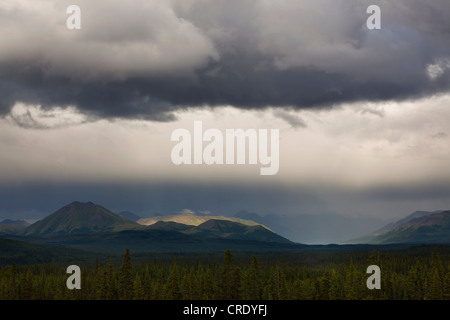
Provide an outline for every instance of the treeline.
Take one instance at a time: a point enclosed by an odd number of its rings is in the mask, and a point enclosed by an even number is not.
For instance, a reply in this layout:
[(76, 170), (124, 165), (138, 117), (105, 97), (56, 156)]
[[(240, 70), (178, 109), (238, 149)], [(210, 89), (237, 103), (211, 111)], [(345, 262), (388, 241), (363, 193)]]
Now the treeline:
[[(158, 261), (133, 265), (130, 252), (126, 249), (121, 266), (115, 266), (110, 260), (102, 265), (97, 261), (95, 266), (81, 268), (81, 290), (69, 290), (66, 286), (66, 281), (69, 276), (63, 266), (54, 264), (21, 266), (12, 265), (0, 267), (0, 299), (12, 300), (21, 299), (35, 299), (42, 300), (65, 299), (109, 300), (126, 299), (174, 300), (184, 299), (207, 300), (211, 299), (292, 300), (323, 300), (382, 299), (397, 300), (401, 299), (416, 300), (430, 299), (435, 300), (450, 299), (450, 267), (448, 255), (441, 256), (435, 248), (427, 257), (415, 257), (385, 253), (375, 250), (365, 259), (350, 260), (346, 263), (325, 266), (303, 265), (276, 262), (262, 264), (255, 256), (245, 263), (236, 264), (232, 251), (225, 251), (222, 263), (182, 263), (174, 261), (169, 264)], [(367, 290), (366, 282), (370, 274), (366, 274), (367, 267), (374, 264), (381, 268), (381, 290)]]

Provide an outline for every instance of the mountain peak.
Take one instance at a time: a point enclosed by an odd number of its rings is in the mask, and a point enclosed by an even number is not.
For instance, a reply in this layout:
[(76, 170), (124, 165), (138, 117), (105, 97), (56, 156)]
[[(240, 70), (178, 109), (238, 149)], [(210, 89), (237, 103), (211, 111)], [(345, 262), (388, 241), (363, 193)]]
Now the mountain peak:
[(66, 204), (66, 208), (68, 206), (96, 206), (96, 204), (90, 201), (86, 202), (77, 201), (73, 201), (73, 202), (67, 205)]
[(107, 231), (114, 231), (138, 227), (138, 224), (120, 215), (92, 202), (84, 202), (75, 201), (58, 210), (45, 218), (33, 224), (26, 229), (26, 234), (31, 235), (39, 235), (57, 233), (89, 233)]

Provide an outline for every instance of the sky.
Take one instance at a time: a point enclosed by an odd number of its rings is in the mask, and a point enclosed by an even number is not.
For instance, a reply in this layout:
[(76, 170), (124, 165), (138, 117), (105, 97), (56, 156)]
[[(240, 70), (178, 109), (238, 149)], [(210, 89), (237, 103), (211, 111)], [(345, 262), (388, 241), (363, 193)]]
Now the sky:
[[(226, 1), (222, 0), (120, 1), (0, 0), (0, 218), (37, 220), (73, 201), (92, 201), (116, 211), (133, 211), (143, 217), (189, 210), (231, 215), (241, 210), (266, 214), (290, 215), (331, 213), (354, 217), (374, 217), (388, 221), (401, 218), (416, 210), (450, 209), (450, 7), (447, 0), (402, 0), (394, 1), (328, 0)], [(274, 175), (260, 176), (260, 165), (175, 165), (171, 160), (171, 152), (176, 143), (171, 140), (172, 131), (181, 128), (194, 132), (194, 121), (202, 121), (204, 130), (216, 129), (224, 133), (229, 129), (279, 130), (279, 172)], [(73, 3), (81, 8), (81, 30), (68, 30), (66, 9)], [(366, 25), (368, 5), (381, 7), (381, 30), (369, 30)]]

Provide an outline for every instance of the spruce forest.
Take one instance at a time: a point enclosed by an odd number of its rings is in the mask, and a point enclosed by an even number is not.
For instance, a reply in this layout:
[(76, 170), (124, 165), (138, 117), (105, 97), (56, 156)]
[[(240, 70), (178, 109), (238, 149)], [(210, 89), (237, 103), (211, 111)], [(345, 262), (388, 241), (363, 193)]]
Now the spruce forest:
[[(187, 300), (358, 300), (450, 300), (450, 253), (446, 247), (419, 247), (392, 251), (376, 249), (336, 253), (330, 252), (312, 254), (286, 253), (277, 256), (264, 254), (259, 257), (233, 253), (229, 249), (218, 259), (194, 259), (187, 257), (179, 257), (171, 259), (154, 259), (150, 262), (134, 261), (132, 253), (128, 250), (120, 257), (120, 261), (96, 261), (90, 265), (81, 266), (81, 290), (69, 290), (66, 286), (67, 277), (66, 267), (60, 264), (6, 265), (0, 267), (0, 298), (4, 300)], [(366, 273), (367, 266), (377, 264), (381, 270), (381, 290), (369, 290), (366, 285), (366, 280), (370, 275)]]

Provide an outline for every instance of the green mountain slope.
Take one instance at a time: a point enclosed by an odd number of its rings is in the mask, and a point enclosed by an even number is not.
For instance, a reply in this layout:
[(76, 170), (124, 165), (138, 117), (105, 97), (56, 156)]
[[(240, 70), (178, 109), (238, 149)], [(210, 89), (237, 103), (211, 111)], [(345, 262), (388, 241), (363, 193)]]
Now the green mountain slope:
[(147, 230), (155, 230), (176, 231), (188, 235), (205, 238), (218, 238), (227, 239), (246, 240), (266, 242), (291, 243), (292, 242), (283, 237), (260, 225), (246, 225), (236, 222), (225, 220), (210, 219), (197, 226), (188, 225), (170, 221), (159, 221), (147, 227)]
[(65, 206), (43, 219), (29, 226), (25, 231), (25, 235), (65, 234), (70, 233), (89, 233), (109, 231), (117, 231), (136, 228), (140, 228), (140, 225), (120, 215), (110, 211), (101, 206), (95, 204), (91, 202), (86, 203), (78, 202), (74, 202)]
[(230, 239), (249, 240), (271, 242), (290, 243), (290, 241), (267, 229), (260, 225), (253, 225), (251, 226), (231, 221), (211, 219), (199, 225), (183, 232), (186, 234), (190, 234), (205, 237), (213, 237)]
[(170, 221), (159, 221), (145, 228), (148, 230), (158, 230), (173, 231), (177, 231), (182, 232), (188, 230), (189, 230), (193, 227), (190, 225), (183, 224)]

